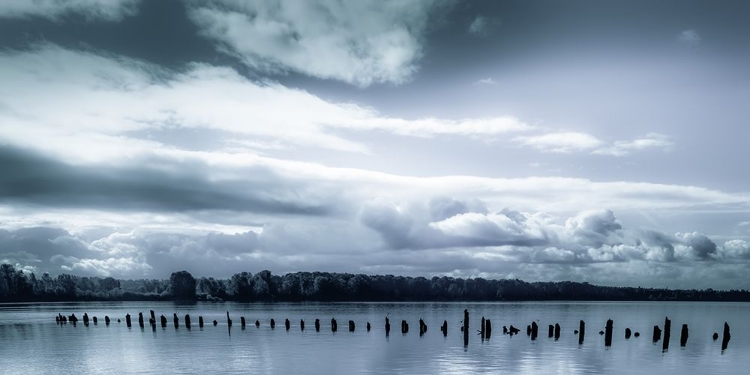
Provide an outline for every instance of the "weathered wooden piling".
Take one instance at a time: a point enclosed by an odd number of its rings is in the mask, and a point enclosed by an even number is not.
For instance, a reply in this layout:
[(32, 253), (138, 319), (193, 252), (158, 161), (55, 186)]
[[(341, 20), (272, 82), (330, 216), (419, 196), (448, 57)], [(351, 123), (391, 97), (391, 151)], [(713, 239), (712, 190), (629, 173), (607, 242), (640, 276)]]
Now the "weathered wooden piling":
[(226, 313), (227, 320), (227, 324), (230, 329), (232, 325), (232, 318), (231, 320), (230, 315), (228, 311)]
[(389, 319), (386, 315), (385, 320), (385, 328), (386, 336), (388, 336), (390, 332), (391, 327), (390, 324)]
[(272, 319), (270, 319), (270, 325), (271, 329), (275, 329), (275, 325), (276, 325), (275, 321), (272, 317)]
[(465, 309), (464, 312), (463, 326), (463, 330), (464, 346), (468, 346), (469, 340), (469, 313), (467, 309)]
[(490, 319), (487, 319), (485, 323), (485, 338), (488, 339), (491, 337), (492, 329), (491, 323)]
[(353, 320), (349, 320), (348, 323), (349, 332), (354, 332), (355, 330), (355, 322)]
[(110, 324), (110, 318), (107, 316), (105, 316), (105, 324), (108, 325)]
[(214, 319), (212, 323), (214, 325), (212, 326), (216, 326), (218, 325), (218, 321)]
[(427, 326), (424, 322), (423, 319), (420, 318), (419, 321), (420, 329), (419, 327), (420, 335), (420, 336), (424, 335), (424, 334), (427, 330)]
[(186, 314), (184, 318), (185, 324), (186, 329), (190, 330), (191, 328), (191, 319), (189, 314)]
[(579, 322), (579, 330), (578, 337), (579, 345), (582, 345), (584, 341), (585, 333), (585, 321), (581, 320)]
[(634, 337), (638, 338), (640, 335), (640, 334), (637, 330), (634, 334)]
[(87, 326), (88, 326), (89, 322), (89, 318), (87, 314), (88, 313), (84, 313), (83, 317), (84, 325)]
[(204, 325), (204, 320), (202, 316), (203, 315), (199, 315), (198, 321), (199, 327), (200, 328), (202, 329)]
[(527, 336), (531, 336), (532, 330), (532, 329), (531, 325), (527, 325), (526, 330)]
[(77, 323), (78, 319), (75, 315), (76, 314), (71, 314), (68, 318), (69, 321), (75, 325)]
[(712, 337), (714, 341), (718, 339), (719, 335), (718, 333), (714, 332), (712, 336)]
[(555, 334), (554, 336), (555, 340), (559, 340), (561, 332), (561, 328), (558, 322), (557, 324), (556, 322), (555, 327)]
[(404, 320), (402, 320), (401, 325), (401, 330), (402, 334), (408, 333), (409, 327), (408, 328), (408, 323)]
[(531, 340), (536, 340), (536, 339), (538, 335), (538, 325), (536, 322), (532, 322), (531, 327)]
[(319, 332), (320, 330), (320, 321), (319, 319), (315, 319), (315, 324), (314, 322), (316, 332)]
[(290, 329), (290, 325), (291, 327), (290, 322), (288, 318), (286, 319), (285, 320), (285, 328), (288, 332)]
[(681, 330), (680, 343), (681, 347), (685, 347), (688, 340), (689, 333), (688, 332), (688, 326), (687, 324), (683, 324)]
[(727, 322), (725, 322), (724, 325), (723, 335), (722, 342), (722, 351), (727, 349), (728, 345), (729, 340), (730, 342), (731, 337), (730, 332), (730, 328)]
[(176, 313), (173, 313), (173, 324), (175, 329), (178, 329), (179, 327), (179, 319)]
[(609, 319), (606, 323), (605, 330), (605, 346), (608, 347), (612, 345), (613, 325), (613, 320)]
[(625, 331), (625, 339), (629, 339), (631, 337), (632, 333), (631, 329), (630, 328), (626, 328)]
[(548, 338), (552, 338), (554, 335), (554, 325), (550, 325), (552, 324), (548, 325)]
[(370, 332), (371, 328), (371, 326), (370, 322), (367, 322), (366, 324), (366, 328), (367, 332)]
[(664, 337), (662, 343), (662, 347), (663, 351), (667, 351), (669, 347), (669, 343), (671, 334), (671, 320), (667, 317), (665, 318), (664, 333)]
[(256, 328), (259, 328), (260, 327), (260, 323), (259, 320), (256, 320), (255, 324)]
[[(131, 319), (130, 314), (126, 314), (126, 326), (129, 328), (131, 328), (132, 324), (131, 326)], [(73, 319), (70, 320), (73, 321)]]
[(150, 321), (149, 319), (150, 324), (155, 326), (156, 324), (155, 314), (154, 310), (150, 310)]
[(335, 318), (332, 318), (331, 321), (331, 328), (332, 332), (336, 332), (337, 330), (337, 322)]
[(163, 314), (160, 316), (160, 320), (161, 326), (162, 328), (166, 328), (167, 324), (167, 319)]
[(448, 325), (447, 320), (444, 320), (444, 322), (442, 326), (441, 327), (441, 331), (445, 337), (446, 335), (447, 337)]
[(246, 325), (246, 320), (244, 316), (241, 316), (240, 321), (242, 330), (243, 329), (245, 329)]
[(304, 331), (305, 327), (305, 323), (304, 320), (301, 319), (300, 322), (300, 327), (301, 331)]
[[(144, 320), (142, 312), (139, 312), (138, 315), (138, 323), (140, 328), (144, 328)], [(88, 319), (88, 317), (86, 316), (84, 316), (86, 322)]]
[(652, 340), (655, 344), (657, 342), (661, 339), (661, 335), (662, 331), (659, 327), (658, 325), (655, 325), (653, 329), (653, 335)]
[(516, 328), (512, 324), (508, 330), (508, 332), (511, 336), (520, 333), (520, 329)]
[(96, 325), (98, 324), (98, 320), (96, 316), (94, 316), (92, 320), (93, 320), (93, 324)]

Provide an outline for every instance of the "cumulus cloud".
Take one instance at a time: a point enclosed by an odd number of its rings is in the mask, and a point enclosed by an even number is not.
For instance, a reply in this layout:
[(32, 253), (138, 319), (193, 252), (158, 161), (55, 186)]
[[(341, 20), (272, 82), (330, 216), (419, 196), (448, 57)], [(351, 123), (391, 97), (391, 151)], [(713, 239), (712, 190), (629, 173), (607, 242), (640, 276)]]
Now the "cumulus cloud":
[(645, 137), (627, 141), (617, 141), (610, 145), (593, 151), (594, 154), (610, 155), (615, 156), (625, 156), (634, 151), (638, 151), (648, 149), (660, 149), (664, 151), (670, 151), (674, 144), (670, 140), (668, 136), (657, 133), (648, 133)]
[(498, 82), (494, 81), (491, 77), (488, 78), (480, 79), (474, 82), (474, 85), (494, 85)]
[(17, 18), (40, 17), (47, 18), (53, 20), (58, 20), (67, 15), (76, 14), (82, 15), (88, 20), (95, 20), (118, 21), (124, 17), (132, 15), (136, 13), (138, 9), (138, 5), (141, 0), (66, 0), (62, 1), (58, 0), (5, 0), (0, 3), (0, 19), (5, 18)]
[(250, 67), (267, 72), (279, 72), (292, 71), (319, 78), (339, 80), (360, 86), (386, 82), (398, 84), (405, 82), (418, 70), (417, 63), (422, 55), (422, 41), (431, 11), (440, 1), (433, 0), (401, 1), (396, 0), (338, 1), (327, 0), (309, 1), (280, 0), (253, 2), (234, 0), (215, 0), (207, 2), (197, 1), (189, 2), (190, 18), (201, 28), (204, 35), (221, 43), (223, 49), (238, 56)]
[(468, 32), (473, 35), (478, 36), (488, 36), (495, 32), (501, 23), (499, 19), (491, 17), (481, 16), (477, 16), (470, 24), (468, 28)]

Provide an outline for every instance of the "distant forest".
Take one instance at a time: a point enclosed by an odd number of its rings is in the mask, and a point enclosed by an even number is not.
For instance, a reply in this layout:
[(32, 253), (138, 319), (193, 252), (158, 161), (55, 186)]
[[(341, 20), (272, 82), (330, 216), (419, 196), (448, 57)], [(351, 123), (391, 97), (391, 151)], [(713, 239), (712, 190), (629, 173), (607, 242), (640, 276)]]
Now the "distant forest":
[(135, 300), (228, 301), (252, 302), (257, 301), (511, 301), (569, 300), (582, 301), (750, 301), (750, 293), (746, 290), (717, 291), (712, 289), (698, 290), (678, 290), (632, 287), (609, 287), (577, 282), (525, 282), (517, 279), (489, 280), (480, 278), (466, 279), (442, 276), (434, 278), (318, 272), (300, 272), (277, 276), (266, 270), (253, 274), (246, 272), (235, 274), (230, 279), (196, 278), (186, 271), (174, 272), (168, 280), (147, 279), (131, 280), (118, 280), (111, 277), (84, 277), (62, 274), (54, 278), (46, 273), (40, 277), (17, 270), (11, 265), (3, 263), (0, 267), (0, 302)]

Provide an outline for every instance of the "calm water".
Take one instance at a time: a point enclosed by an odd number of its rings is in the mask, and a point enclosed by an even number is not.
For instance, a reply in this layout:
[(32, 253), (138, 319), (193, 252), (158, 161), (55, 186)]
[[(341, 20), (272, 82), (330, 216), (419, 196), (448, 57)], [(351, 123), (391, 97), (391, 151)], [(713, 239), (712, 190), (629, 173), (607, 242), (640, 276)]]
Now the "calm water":
[[(0, 372), (17, 374), (62, 373), (275, 373), (279, 374), (336, 373), (422, 373), (429, 374), (500, 373), (538, 374), (615, 373), (746, 374), (750, 366), (750, 303), (525, 303), (401, 303), (267, 304), (203, 303), (189, 305), (149, 302), (0, 304)], [(669, 351), (662, 352), (661, 343), (652, 344), (652, 326), (663, 325), (665, 315), (673, 321)], [(65, 315), (73, 313), (81, 319), (84, 312), (99, 318), (99, 325), (57, 325), (53, 317), (59, 312)], [(148, 324), (148, 309), (168, 317), (169, 327), (152, 332)], [(475, 333), (482, 315), (493, 320), (492, 339), (483, 341)], [(710, 334), (717, 331), (721, 336), (724, 320), (730, 324), (732, 336), (727, 351), (721, 352), (721, 339), (713, 341)], [(469, 346), (464, 348), (460, 326), (464, 307), (470, 311), (471, 333)], [(614, 343), (608, 349), (599, 333), (607, 319), (614, 319)], [(533, 342), (525, 334), (525, 328), (533, 319), (539, 323), (539, 338)], [(580, 346), (574, 332), (580, 319), (586, 320), (586, 341)], [(547, 325), (561, 324), (562, 334), (558, 342), (547, 338)], [(683, 323), (689, 324), (690, 338), (685, 348), (679, 346), (680, 329)], [(513, 337), (502, 334), (502, 326), (511, 324), (522, 329), (522, 333)], [(390, 337), (386, 338), (383, 324), (386, 314), (390, 315), (392, 328)], [(425, 336), (419, 336), (418, 318), (423, 318), (429, 327)], [(185, 313), (191, 314), (193, 328), (189, 331), (181, 324)], [(639, 338), (624, 339), (625, 327), (641, 333)], [(400, 319), (409, 321), (410, 332), (404, 335), (400, 333)], [(171, 320), (173, 311), (179, 314), (181, 327), (175, 331)], [(146, 330), (137, 326), (138, 311), (144, 311)], [(449, 323), (449, 334), (444, 338), (439, 328), (444, 319)], [(338, 333), (330, 332), (331, 316), (338, 318)], [(133, 329), (126, 328), (124, 316), (128, 312), (133, 318)], [(227, 327), (225, 314), (229, 310), (234, 322), (231, 332)], [(202, 330), (197, 327), (198, 314), (202, 314), (207, 324)], [(313, 325), (315, 318), (321, 318), (322, 328), (317, 333)], [(356, 332), (348, 332), (349, 319), (356, 321)], [(243, 314), (249, 325), (243, 331), (239, 325)], [(290, 331), (284, 329), (285, 317), (293, 322)], [(275, 331), (268, 326), (271, 318), (277, 320)], [(104, 325), (105, 314), (112, 318), (111, 326)], [(300, 331), (299, 319), (306, 321), (305, 332)], [(372, 323), (372, 332), (366, 332), (365, 324)], [(257, 318), (262, 324), (257, 330), (253, 324)], [(210, 322), (215, 319), (220, 323), (215, 328)]]

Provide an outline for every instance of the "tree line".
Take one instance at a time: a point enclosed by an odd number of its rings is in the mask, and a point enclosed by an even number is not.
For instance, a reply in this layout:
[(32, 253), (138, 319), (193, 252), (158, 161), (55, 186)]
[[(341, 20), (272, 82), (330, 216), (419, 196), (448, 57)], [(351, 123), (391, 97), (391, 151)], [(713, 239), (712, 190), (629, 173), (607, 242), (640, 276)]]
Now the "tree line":
[(695, 290), (676, 290), (657, 288), (597, 286), (584, 282), (527, 282), (516, 279), (499, 279), (436, 277), (429, 278), (387, 275), (373, 275), (320, 272), (299, 272), (276, 276), (266, 269), (254, 274), (247, 272), (237, 273), (228, 279), (196, 278), (186, 271), (175, 272), (167, 279), (118, 280), (111, 277), (84, 277), (62, 274), (54, 278), (45, 272), (41, 277), (18, 270), (9, 264), (1, 264), (0, 269), (0, 301), (13, 302), (26, 301), (147, 300), (190, 300), (251, 302), (260, 301), (433, 301), (537, 301), (550, 300), (597, 301), (750, 301), (750, 292), (743, 290), (720, 291), (711, 289)]

